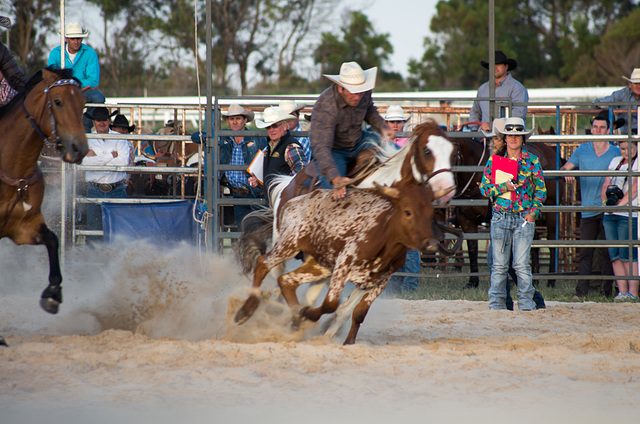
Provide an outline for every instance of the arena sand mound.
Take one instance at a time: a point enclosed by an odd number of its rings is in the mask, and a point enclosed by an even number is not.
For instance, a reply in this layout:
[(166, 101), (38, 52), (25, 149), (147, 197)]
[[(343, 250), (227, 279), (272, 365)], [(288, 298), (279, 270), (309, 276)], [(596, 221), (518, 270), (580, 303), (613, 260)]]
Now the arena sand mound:
[(486, 302), (377, 299), (360, 331), (355, 346), (341, 346), (345, 331), (331, 341), (321, 336), (321, 325), (309, 325), (295, 332), (288, 327), (287, 308), (279, 302), (273, 280), (264, 286), (271, 291), (254, 317), (239, 328), (229, 319), (245, 298), (250, 284), (230, 258), (201, 257), (186, 244), (162, 252), (145, 243), (127, 243), (66, 252), (64, 300), (59, 316), (51, 316), (39, 309), (38, 298), (46, 283), (47, 257), (43, 247), (17, 247), (3, 239), (0, 243), (1, 283), (0, 332), (11, 345), (0, 350), (0, 422), (5, 423), (183, 423), (321, 423), (386, 422), (470, 423), (569, 423), (636, 422), (640, 389), (640, 304), (548, 303), (548, 309), (531, 312), (489, 311)]

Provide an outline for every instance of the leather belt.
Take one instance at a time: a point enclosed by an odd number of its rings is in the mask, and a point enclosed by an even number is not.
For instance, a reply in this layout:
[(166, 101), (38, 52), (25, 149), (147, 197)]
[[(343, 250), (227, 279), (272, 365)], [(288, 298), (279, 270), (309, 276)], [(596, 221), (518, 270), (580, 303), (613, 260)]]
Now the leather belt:
[(106, 193), (110, 192), (114, 190), (120, 186), (124, 185), (124, 181), (119, 181), (121, 182), (111, 183), (105, 183), (89, 182), (89, 185), (90, 184), (97, 188), (104, 193)]

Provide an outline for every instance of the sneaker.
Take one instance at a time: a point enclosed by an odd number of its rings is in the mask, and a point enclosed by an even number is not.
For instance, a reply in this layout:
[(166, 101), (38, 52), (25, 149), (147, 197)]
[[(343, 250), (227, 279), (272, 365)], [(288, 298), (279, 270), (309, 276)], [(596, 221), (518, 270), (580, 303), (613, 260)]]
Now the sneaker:
[(638, 301), (638, 297), (635, 296), (630, 293), (627, 293), (626, 295), (628, 300), (631, 301)]
[(618, 301), (623, 301), (627, 300), (627, 294), (629, 293), (622, 294), (621, 292), (617, 292), (619, 293), (614, 297), (614, 301), (620, 302)]

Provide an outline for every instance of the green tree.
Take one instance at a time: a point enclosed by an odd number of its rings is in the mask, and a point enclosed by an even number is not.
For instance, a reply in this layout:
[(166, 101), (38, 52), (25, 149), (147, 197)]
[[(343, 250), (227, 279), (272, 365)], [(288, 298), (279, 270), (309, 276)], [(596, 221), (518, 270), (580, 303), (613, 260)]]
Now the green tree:
[(390, 35), (386, 33), (381, 34), (377, 33), (366, 15), (359, 11), (350, 11), (345, 17), (345, 21), (340, 32), (341, 37), (329, 32), (322, 33), (320, 42), (314, 50), (314, 62), (320, 66), (321, 74), (336, 74), (339, 70), (342, 63), (352, 61), (358, 62), (364, 70), (375, 66), (378, 67), (378, 78), (377, 91), (398, 91), (406, 89), (402, 76), (398, 73), (386, 71), (385, 67), (389, 65), (390, 56), (393, 52), (393, 47), (389, 40)]
[[(495, 0), (495, 23), (496, 47), (518, 60), (517, 78), (530, 87), (566, 85), (576, 71), (580, 58), (594, 49), (597, 42), (604, 34), (609, 25), (627, 15), (634, 7), (634, 2), (630, 0), (529, 0), (518, 2), (507, 0)], [(488, 2), (484, 0), (442, 0), (437, 5), (437, 12), (431, 22), (430, 28), (434, 36), (425, 40), (425, 51), (421, 59), (411, 61), (409, 83), (415, 89), (453, 88), (474, 89), (487, 79), (487, 73), (475, 64), (488, 57)]]
[(49, 52), (47, 48), (46, 37), (52, 33), (57, 33), (58, 18), (60, 9), (60, 0), (11, 0), (0, 6), (2, 13), (12, 17), (13, 25), (10, 31), (11, 50), (25, 73), (29, 75), (46, 66)]

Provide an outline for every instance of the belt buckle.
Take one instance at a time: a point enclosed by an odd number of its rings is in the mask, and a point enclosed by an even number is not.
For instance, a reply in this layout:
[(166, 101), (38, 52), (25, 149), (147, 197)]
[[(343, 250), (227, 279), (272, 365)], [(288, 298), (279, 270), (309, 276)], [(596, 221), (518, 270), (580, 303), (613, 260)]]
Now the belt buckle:
[(107, 193), (111, 191), (112, 191), (113, 188), (111, 184), (105, 183), (100, 183), (98, 186), (98, 187), (102, 192)]

